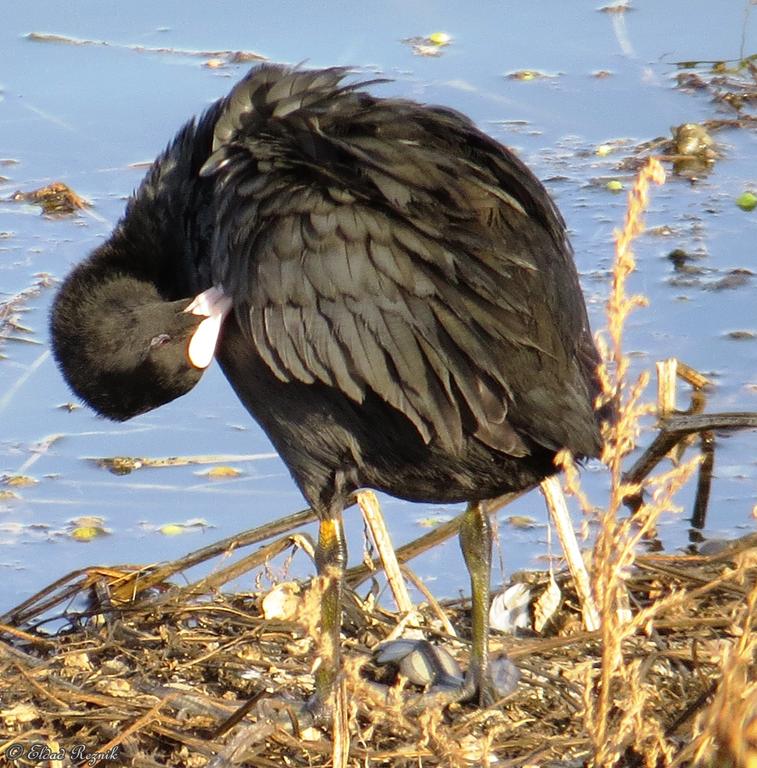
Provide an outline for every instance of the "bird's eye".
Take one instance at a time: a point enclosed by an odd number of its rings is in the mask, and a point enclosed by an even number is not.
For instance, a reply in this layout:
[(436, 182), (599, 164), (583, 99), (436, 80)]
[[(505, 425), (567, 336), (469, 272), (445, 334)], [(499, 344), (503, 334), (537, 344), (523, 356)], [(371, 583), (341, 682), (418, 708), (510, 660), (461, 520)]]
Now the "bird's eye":
[(156, 348), (162, 346), (170, 341), (171, 339), (170, 335), (166, 334), (160, 334), (152, 338), (149, 345), (151, 349)]

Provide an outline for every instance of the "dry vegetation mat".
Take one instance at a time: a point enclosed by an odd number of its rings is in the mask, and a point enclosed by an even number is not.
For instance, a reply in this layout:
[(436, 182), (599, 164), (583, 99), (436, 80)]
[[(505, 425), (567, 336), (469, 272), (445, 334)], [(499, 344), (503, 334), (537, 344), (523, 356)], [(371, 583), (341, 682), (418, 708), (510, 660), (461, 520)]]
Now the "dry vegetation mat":
[[(15, 745), (47, 744), (52, 751), (85, 744), (87, 751), (119, 756), (119, 766), (205, 766), (217, 755), (252, 766), (329, 765), (331, 748), (328, 730), (296, 727), (297, 709), (312, 691), (312, 663), (317, 645), (318, 583), (306, 589), (287, 581), (265, 594), (225, 594), (215, 588), (225, 565), (214, 576), (181, 587), (155, 582), (150, 571), (86, 569), (4, 617), (0, 632), (0, 750), (6, 753)], [(622, 643), (618, 678), (612, 681), (610, 725), (625, 720), (629, 732), (619, 747), (618, 765), (646, 765), (645, 754), (664, 750), (671, 764), (692, 765), (699, 750), (746, 755), (757, 747), (757, 704), (753, 676), (757, 534), (752, 534), (708, 556), (640, 555), (624, 582), (634, 620), (656, 605), (655, 617)], [(377, 607), (373, 595), (348, 594), (345, 645), (350, 726), (353, 733), (350, 766), (422, 766), (484, 764), (514, 766), (581, 765), (592, 754), (593, 724), (587, 720), (587, 701), (598, 692), (585, 684), (603, 663), (601, 633), (583, 631), (579, 605), (568, 574), (556, 575), (563, 601), (539, 636), (493, 637), (493, 653), (508, 655), (523, 675), (516, 691), (497, 708), (481, 711), (467, 705), (413, 712), (414, 687), (372, 665), (371, 650), (390, 636), (402, 617)], [(438, 610), (466, 635), (467, 606), (449, 603), (414, 614), (419, 624), (464, 663), (467, 643), (444, 635)], [(549, 589), (550, 575), (537, 573), (524, 576), (536, 596)], [(66, 620), (56, 635), (45, 632), (41, 612)], [(280, 726), (276, 712), (291, 706), (293, 726)], [(266, 607), (272, 595), (279, 608)], [(56, 612), (64, 600), (72, 608)], [(10, 765), (33, 764), (20, 759)]]

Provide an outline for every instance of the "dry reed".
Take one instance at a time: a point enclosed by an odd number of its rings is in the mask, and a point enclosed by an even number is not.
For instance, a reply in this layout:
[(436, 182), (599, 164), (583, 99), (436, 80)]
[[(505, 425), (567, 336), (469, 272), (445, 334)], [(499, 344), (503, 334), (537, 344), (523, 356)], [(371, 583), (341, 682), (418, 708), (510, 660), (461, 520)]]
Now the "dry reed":
[[(651, 183), (664, 184), (664, 170), (654, 157), (644, 166), (631, 190), (623, 229), (616, 232), (616, 254), (611, 291), (607, 304), (607, 338), (599, 335), (598, 342), (603, 361), (599, 369), (603, 392), (597, 406), (614, 403), (616, 419), (604, 425), (602, 461), (608, 468), (610, 480), (609, 496), (601, 511), (594, 506), (582, 490), (573, 457), (564, 452), (558, 458), (565, 471), (567, 492), (577, 498), (586, 518), (599, 524), (592, 559), (592, 586), (601, 615), (601, 663), (586, 670), (584, 693), (584, 728), (592, 744), (591, 767), (604, 768), (630, 764), (656, 768), (672, 765), (676, 750), (659, 717), (659, 694), (647, 679), (648, 663), (628, 653), (629, 641), (640, 633), (651, 634), (656, 616), (673, 614), (687, 603), (689, 596), (685, 590), (672, 590), (631, 615), (625, 583), (636, 560), (639, 544), (655, 530), (658, 519), (664, 513), (678, 511), (673, 499), (677, 491), (688, 481), (702, 460), (699, 455), (641, 483), (625, 483), (622, 469), (626, 457), (636, 446), (642, 418), (655, 410), (641, 399), (650, 378), (645, 371), (632, 380), (629, 373), (629, 358), (623, 353), (623, 330), (631, 311), (648, 303), (643, 296), (626, 294), (626, 281), (636, 266), (631, 243), (644, 230), (643, 219)], [(700, 735), (700, 756), (708, 745), (725, 743), (719, 729), (733, 733), (732, 718), (723, 716), (734, 700), (748, 702), (754, 718), (754, 688), (745, 684), (747, 658), (752, 659), (755, 647), (747, 628), (752, 626), (755, 599), (751, 600), (738, 645), (723, 654), (723, 683), (713, 704), (710, 722)], [(621, 507), (629, 496), (645, 499), (632, 517), (620, 518)], [(734, 686), (744, 695), (740, 699), (733, 691)], [(731, 765), (748, 765), (740, 759)]]

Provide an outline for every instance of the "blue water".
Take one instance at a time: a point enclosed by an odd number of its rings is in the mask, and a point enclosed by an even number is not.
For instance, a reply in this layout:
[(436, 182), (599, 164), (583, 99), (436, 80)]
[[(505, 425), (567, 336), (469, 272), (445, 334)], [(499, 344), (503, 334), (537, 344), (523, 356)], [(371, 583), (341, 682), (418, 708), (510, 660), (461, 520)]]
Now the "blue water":
[[(601, 327), (613, 230), (622, 220), (626, 197), (607, 192), (605, 178), (627, 178), (613, 169), (614, 157), (599, 159), (592, 152), (598, 144), (619, 138), (639, 142), (667, 134), (670, 126), (724, 115), (706, 94), (682, 93), (674, 88), (675, 61), (735, 58), (757, 51), (757, 13), (743, 0), (638, 2), (623, 16), (599, 12), (595, 3), (540, 2), (422, 3), (306, 2), (120, 3), (93, 1), (68, 4), (45, 2), (8, 5), (0, 34), (0, 158), (18, 162), (0, 165), (0, 198), (60, 179), (95, 204), (90, 214), (56, 220), (43, 217), (35, 206), (0, 201), (0, 290), (5, 297), (30, 286), (40, 271), (59, 277), (107, 235), (145, 170), (131, 165), (153, 159), (187, 118), (227, 91), (248, 65), (208, 69), (205, 56), (139, 51), (133, 47), (255, 51), (275, 61), (321, 66), (347, 64), (393, 79), (375, 91), (452, 106), (470, 115), (484, 130), (515, 148), (547, 183), (568, 221), (595, 329)], [(215, 368), (189, 396), (125, 425), (111, 425), (82, 408), (71, 413), (57, 407), (71, 399), (47, 352), (46, 318), (53, 291), (49, 287), (30, 300), (21, 321), (31, 329), (24, 342), (1, 343), (0, 376), (0, 473), (25, 473), (38, 480), (34, 486), (16, 489), (19, 499), (0, 502), (0, 612), (72, 569), (97, 563), (145, 563), (176, 557), (206, 543), (300, 508), (304, 503), (282, 464)], [(757, 332), (757, 277), (730, 291), (708, 290), (708, 286), (738, 267), (756, 270), (757, 212), (745, 214), (732, 201), (757, 178), (756, 135), (745, 129), (717, 133), (723, 157), (709, 177), (694, 185), (676, 178), (655, 195), (648, 223), (671, 233), (641, 238), (633, 287), (650, 297), (651, 307), (633, 315), (626, 339), (638, 371), (672, 354), (712, 376), (717, 385), (707, 405), (710, 410), (757, 410), (757, 341), (729, 339), (730, 331)], [(750, 511), (757, 496), (757, 433), (744, 432), (719, 437), (707, 537), (735, 536), (755, 526)], [(91, 456), (208, 454), (262, 454), (262, 458), (240, 464), (242, 477), (213, 484), (195, 468), (152, 469), (117, 478), (84, 459)], [(462, 561), (453, 542), (415, 561), (412, 565), (440, 596), (467, 589)], [(537, 565), (545, 551), (546, 529), (514, 530), (503, 522), (499, 532), (506, 573)], [(388, 522), (397, 543), (423, 533), (419, 519), (455, 511), (383, 499)], [(666, 517), (659, 534), (668, 550), (687, 545), (692, 486), (679, 496), (683, 514)], [(67, 536), (69, 521), (81, 515), (101, 515), (112, 534), (86, 545)], [(454, 42), (437, 58), (417, 57), (402, 39), (440, 30), (451, 33)], [(702, 276), (680, 285), (666, 256), (675, 247), (701, 254)], [(154, 527), (195, 518), (205, 519), (211, 527), (186, 536), (164, 537)], [(503, 513), (528, 515), (547, 522), (540, 496), (534, 494)], [(69, 45), (29, 41), (30, 32), (47, 32), (108, 44)], [(362, 525), (354, 512), (347, 515), (353, 562), (362, 554)], [(504, 75), (533, 68), (554, 77), (523, 83)], [(589, 467), (587, 483), (600, 499), (601, 475)], [(64, 436), (40, 454), (36, 445), (54, 433)], [(311, 570), (303, 557), (296, 566), (298, 574)], [(597, 70), (609, 70), (608, 78), (592, 77)]]

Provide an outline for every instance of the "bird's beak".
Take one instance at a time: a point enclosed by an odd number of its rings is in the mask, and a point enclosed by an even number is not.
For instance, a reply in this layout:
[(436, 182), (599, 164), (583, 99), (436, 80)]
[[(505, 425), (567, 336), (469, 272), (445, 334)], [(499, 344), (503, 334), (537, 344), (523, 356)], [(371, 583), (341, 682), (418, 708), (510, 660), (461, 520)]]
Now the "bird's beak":
[(207, 368), (213, 358), (223, 321), (232, 308), (232, 299), (223, 292), (222, 288), (214, 286), (198, 295), (194, 299), (184, 311), (207, 318), (201, 322), (190, 339), (188, 350), (188, 357), (192, 365), (200, 369)]

